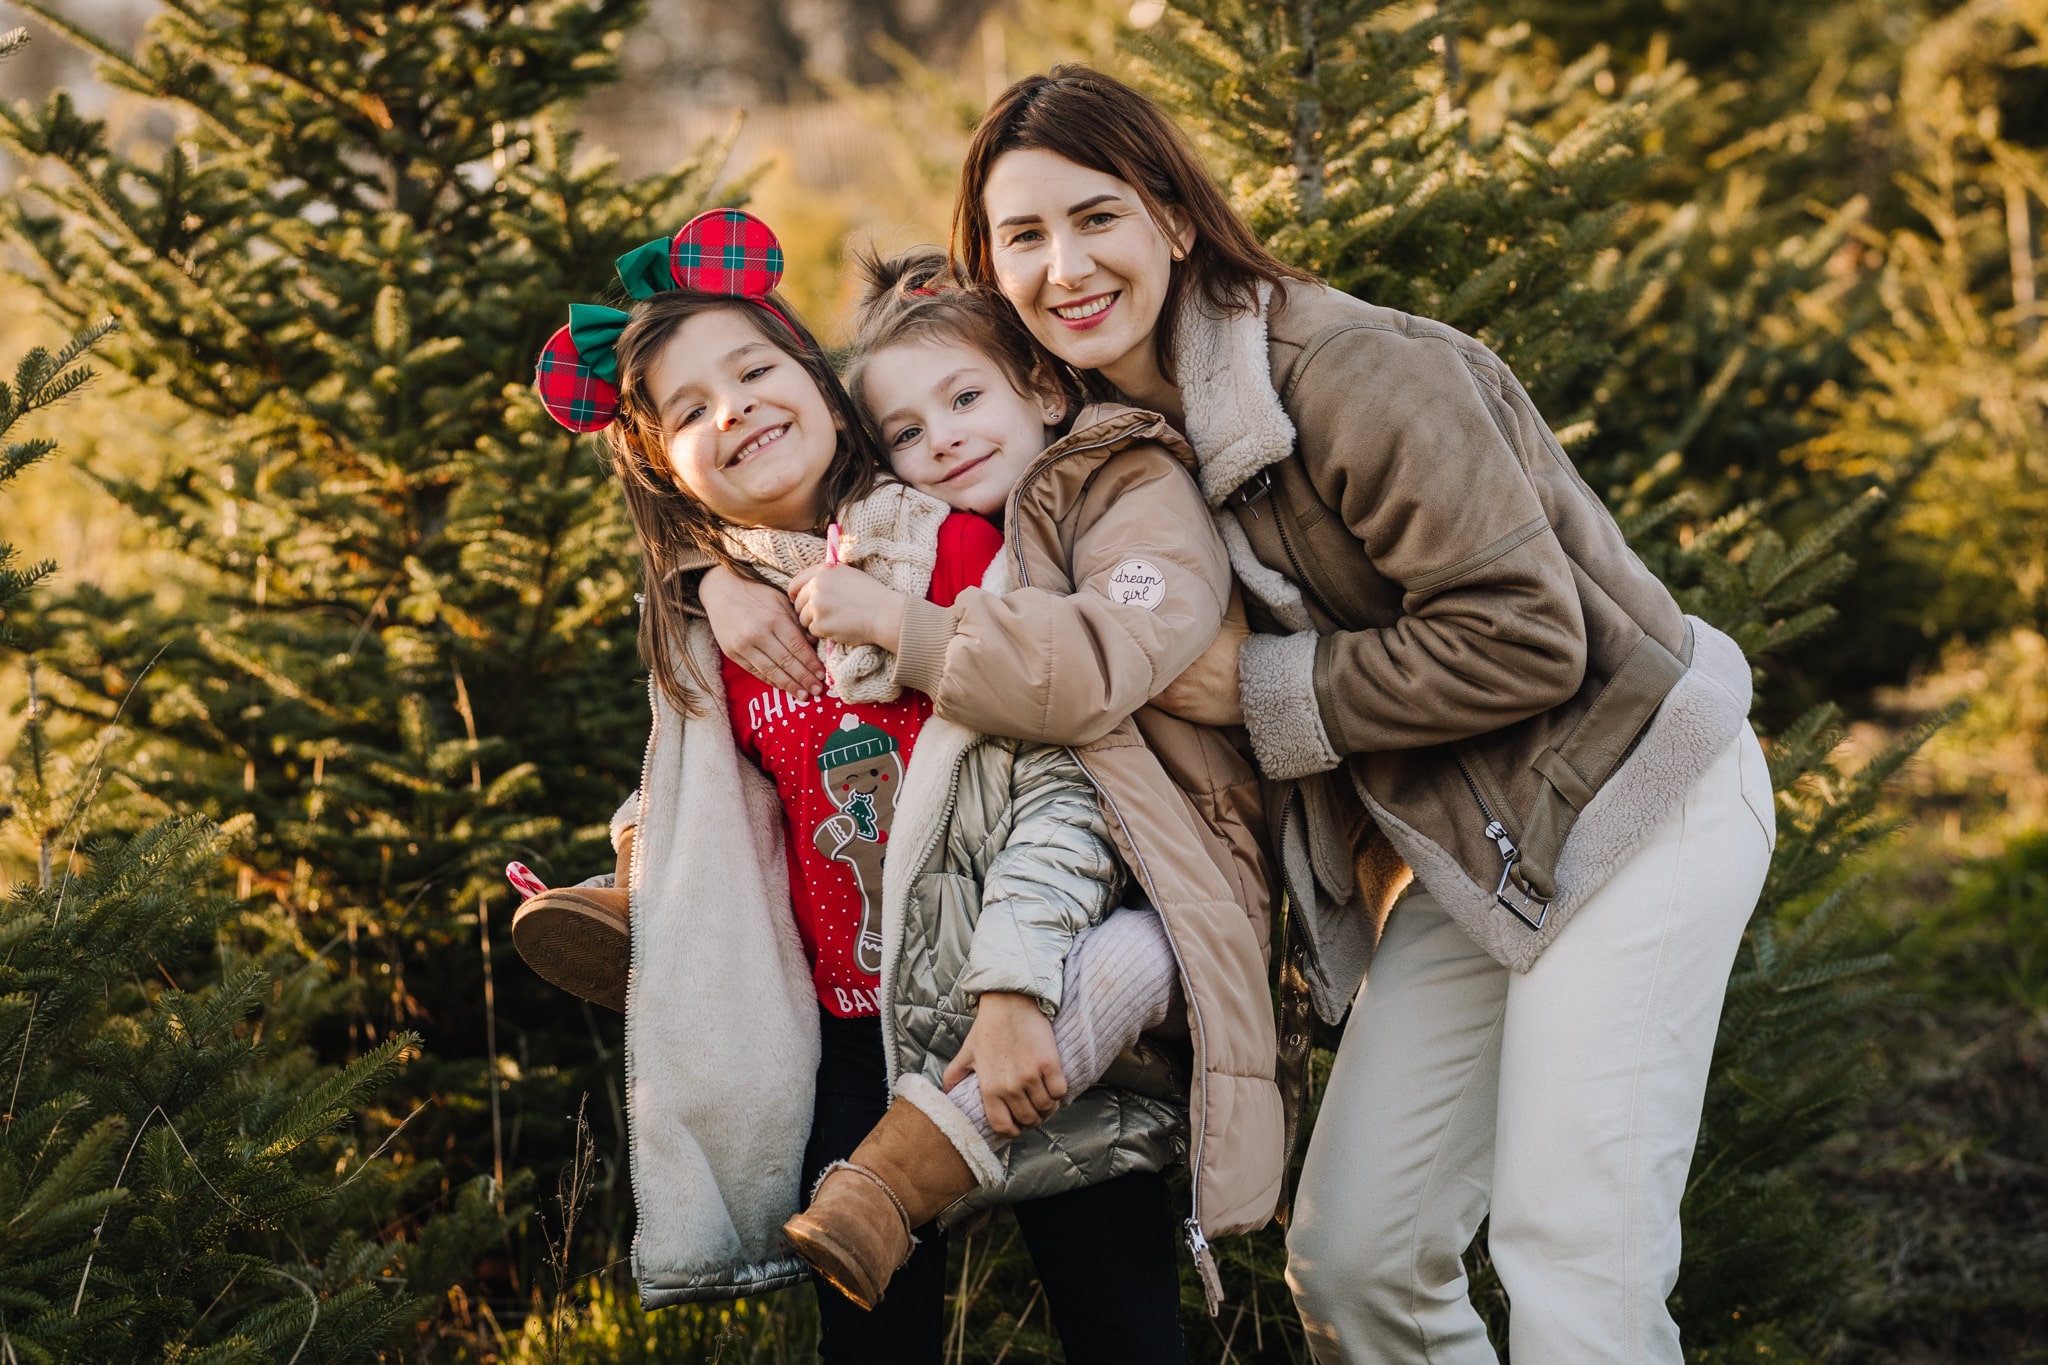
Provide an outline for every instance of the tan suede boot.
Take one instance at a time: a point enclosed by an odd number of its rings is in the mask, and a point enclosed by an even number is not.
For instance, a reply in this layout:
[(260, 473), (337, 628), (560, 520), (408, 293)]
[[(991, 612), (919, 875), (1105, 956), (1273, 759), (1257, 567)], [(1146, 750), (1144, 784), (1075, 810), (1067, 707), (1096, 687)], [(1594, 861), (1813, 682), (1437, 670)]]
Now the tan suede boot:
[(525, 901), (512, 917), (512, 935), (515, 948), (539, 976), (564, 990), (623, 1014), (630, 959), (628, 908), (633, 841), (638, 830), (628, 829), (620, 840), (615, 887), (569, 887), (552, 889)]
[(881, 1300), (891, 1277), (910, 1258), (913, 1232), (954, 1201), (974, 1189), (978, 1183), (969, 1166), (942, 1131), (914, 1103), (900, 1097), (847, 1160), (827, 1167), (808, 1208), (785, 1223), (783, 1230), (799, 1256), (863, 1310), (871, 1310)]

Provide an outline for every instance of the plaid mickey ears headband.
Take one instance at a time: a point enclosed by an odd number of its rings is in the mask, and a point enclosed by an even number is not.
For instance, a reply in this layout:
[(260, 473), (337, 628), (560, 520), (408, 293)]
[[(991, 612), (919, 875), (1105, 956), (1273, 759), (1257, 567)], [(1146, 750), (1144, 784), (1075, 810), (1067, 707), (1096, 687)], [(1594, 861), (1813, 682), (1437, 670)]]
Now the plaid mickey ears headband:
[[(795, 333), (794, 324), (767, 299), (783, 275), (783, 252), (773, 232), (757, 218), (738, 209), (717, 209), (696, 216), (671, 238), (659, 238), (617, 258), (617, 272), (628, 294), (638, 301), (679, 288), (743, 299), (763, 307)], [(616, 418), (619, 398), (616, 344), (631, 314), (599, 305), (571, 304), (570, 322), (551, 337), (536, 363), (535, 388), (549, 414), (563, 426), (578, 433), (602, 430)]]

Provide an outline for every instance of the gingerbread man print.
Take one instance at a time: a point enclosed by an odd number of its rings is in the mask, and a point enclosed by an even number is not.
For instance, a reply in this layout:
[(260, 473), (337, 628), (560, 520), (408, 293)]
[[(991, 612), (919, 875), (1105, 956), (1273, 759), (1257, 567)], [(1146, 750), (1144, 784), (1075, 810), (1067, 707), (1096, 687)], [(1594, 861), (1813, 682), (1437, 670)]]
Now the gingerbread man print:
[(852, 868), (863, 900), (854, 956), (855, 963), (864, 973), (879, 974), (882, 966), (881, 899), (883, 855), (895, 812), (895, 794), (902, 784), (903, 768), (896, 740), (881, 729), (861, 722), (857, 715), (848, 712), (817, 758), (823, 785), (838, 812), (819, 823), (812, 838), (819, 854), (828, 860), (842, 863)]

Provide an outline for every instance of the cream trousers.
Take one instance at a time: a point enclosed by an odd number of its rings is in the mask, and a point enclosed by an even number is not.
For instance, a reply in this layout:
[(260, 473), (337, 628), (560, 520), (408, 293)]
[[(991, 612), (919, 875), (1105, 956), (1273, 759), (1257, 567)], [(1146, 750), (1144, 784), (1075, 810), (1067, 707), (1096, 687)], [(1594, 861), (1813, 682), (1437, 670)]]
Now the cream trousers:
[(1523, 975), (1489, 958), (1420, 887), (1399, 902), (1354, 1008), (1317, 1118), (1288, 1238), (1288, 1277), (1317, 1362), (1494, 1365), (1497, 1359), (1469, 1296), (1461, 1256), (1489, 1214), (1488, 1245), (1509, 1301), (1513, 1365), (1682, 1365), (1678, 1330), (1666, 1307), (1680, 1261), (1680, 1204), (1694, 1148), (1725, 984), (1775, 842), (1771, 787), (1761, 748), (1746, 726), (1677, 808)]

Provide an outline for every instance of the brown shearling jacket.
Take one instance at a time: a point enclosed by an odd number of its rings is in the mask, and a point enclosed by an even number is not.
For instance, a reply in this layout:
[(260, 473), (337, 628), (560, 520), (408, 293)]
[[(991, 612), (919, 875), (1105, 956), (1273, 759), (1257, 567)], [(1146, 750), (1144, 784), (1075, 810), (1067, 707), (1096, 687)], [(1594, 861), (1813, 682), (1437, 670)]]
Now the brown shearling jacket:
[(1372, 305), (1319, 285), (1292, 283), (1259, 314), (1222, 318), (1194, 305), (1183, 316), (1175, 363), (1202, 482), (1243, 584), (1255, 634), (1239, 656), (1247, 727), (1264, 774), (1287, 884), (1310, 937), (1308, 973), (1320, 1014), (1334, 1022), (1351, 1001), (1387, 909), (1412, 870), (1479, 944), (1507, 966), (1523, 971), (1734, 737), (1749, 709), (1750, 671), (1734, 641), (1683, 611), (1631, 549), (1506, 366), (1481, 344), (1445, 325)]

